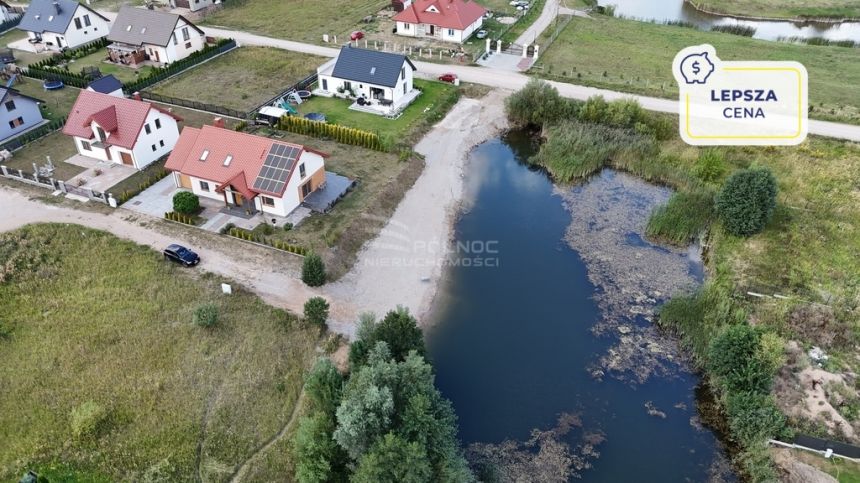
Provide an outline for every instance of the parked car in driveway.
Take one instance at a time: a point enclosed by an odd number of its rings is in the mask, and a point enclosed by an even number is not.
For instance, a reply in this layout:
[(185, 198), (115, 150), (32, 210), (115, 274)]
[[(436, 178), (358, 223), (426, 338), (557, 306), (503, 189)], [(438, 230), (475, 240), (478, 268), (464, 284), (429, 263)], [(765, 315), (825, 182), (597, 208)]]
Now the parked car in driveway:
[(457, 75), (453, 73), (444, 73), (438, 77), (438, 80), (443, 82), (454, 83), (457, 79)]
[(183, 246), (176, 244), (172, 244), (163, 250), (163, 255), (166, 261), (167, 260), (179, 263), (187, 267), (196, 266), (200, 261), (200, 257), (193, 251)]
[(355, 41), (364, 38), (365, 34), (361, 31), (355, 31), (351, 33), (350, 38), (351, 41)]

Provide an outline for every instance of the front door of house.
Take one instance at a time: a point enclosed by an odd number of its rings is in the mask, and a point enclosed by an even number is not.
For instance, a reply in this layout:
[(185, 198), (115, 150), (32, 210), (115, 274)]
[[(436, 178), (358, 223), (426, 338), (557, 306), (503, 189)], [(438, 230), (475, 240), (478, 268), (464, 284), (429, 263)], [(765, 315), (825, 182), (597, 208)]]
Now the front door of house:
[(155, 57), (155, 62), (160, 62), (159, 51), (157, 50), (154, 51)]
[(234, 192), (233, 191), (234, 204), (238, 206), (242, 206), (244, 202), (244, 200), (241, 194)]
[(122, 162), (122, 164), (126, 165), (133, 166), (133, 162), (132, 157), (129, 153), (125, 152), (121, 152), (120, 154)]
[(429, 25), (429, 34), (430, 36), (434, 36), (435, 34), (435, 26), (433, 25)]
[(302, 200), (310, 194), (311, 190), (311, 182), (309, 181), (301, 186), (301, 196)]

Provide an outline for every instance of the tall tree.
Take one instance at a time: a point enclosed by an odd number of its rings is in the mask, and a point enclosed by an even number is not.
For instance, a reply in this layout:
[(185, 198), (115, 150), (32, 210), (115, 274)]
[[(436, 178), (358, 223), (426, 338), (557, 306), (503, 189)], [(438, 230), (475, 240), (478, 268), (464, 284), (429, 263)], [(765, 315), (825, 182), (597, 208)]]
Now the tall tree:
[(362, 458), (357, 469), (350, 480), (355, 483), (423, 483), (431, 481), (431, 474), (430, 465), (425, 450), (420, 444), (413, 442), (408, 442), (392, 433), (388, 433)]

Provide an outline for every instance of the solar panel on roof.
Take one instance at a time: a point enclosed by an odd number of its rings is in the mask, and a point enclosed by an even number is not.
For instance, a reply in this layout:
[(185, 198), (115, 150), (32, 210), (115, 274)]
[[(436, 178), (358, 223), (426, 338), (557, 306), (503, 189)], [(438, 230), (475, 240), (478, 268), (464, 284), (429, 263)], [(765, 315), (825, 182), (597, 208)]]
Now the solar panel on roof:
[(295, 147), (282, 144), (273, 144), (270, 148), (258, 175), (253, 185), (254, 190), (275, 193), (280, 193), (284, 188), (290, 173), (301, 150)]

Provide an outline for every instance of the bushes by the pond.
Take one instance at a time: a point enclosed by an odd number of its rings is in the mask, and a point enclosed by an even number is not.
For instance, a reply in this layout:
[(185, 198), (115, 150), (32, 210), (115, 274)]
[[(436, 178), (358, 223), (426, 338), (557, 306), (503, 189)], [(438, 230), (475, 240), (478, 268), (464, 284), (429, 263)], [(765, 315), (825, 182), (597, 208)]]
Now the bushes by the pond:
[(547, 129), (545, 141), (537, 154), (528, 161), (546, 168), (555, 180), (564, 183), (587, 176), (604, 167), (609, 161), (637, 157), (656, 156), (657, 152), (653, 138), (637, 134), (629, 130), (576, 121), (564, 121)]
[(776, 179), (768, 168), (739, 170), (731, 175), (717, 197), (716, 202), (716, 208), (727, 231), (735, 236), (749, 236), (762, 231), (772, 216), (776, 203), (776, 198), (778, 190)]
[(682, 191), (674, 193), (670, 198), (667, 203), (656, 208), (651, 212), (646, 229), (647, 237), (679, 245), (686, 245), (692, 241), (710, 225), (714, 215), (714, 193), (710, 190), (702, 188), (694, 191)]

